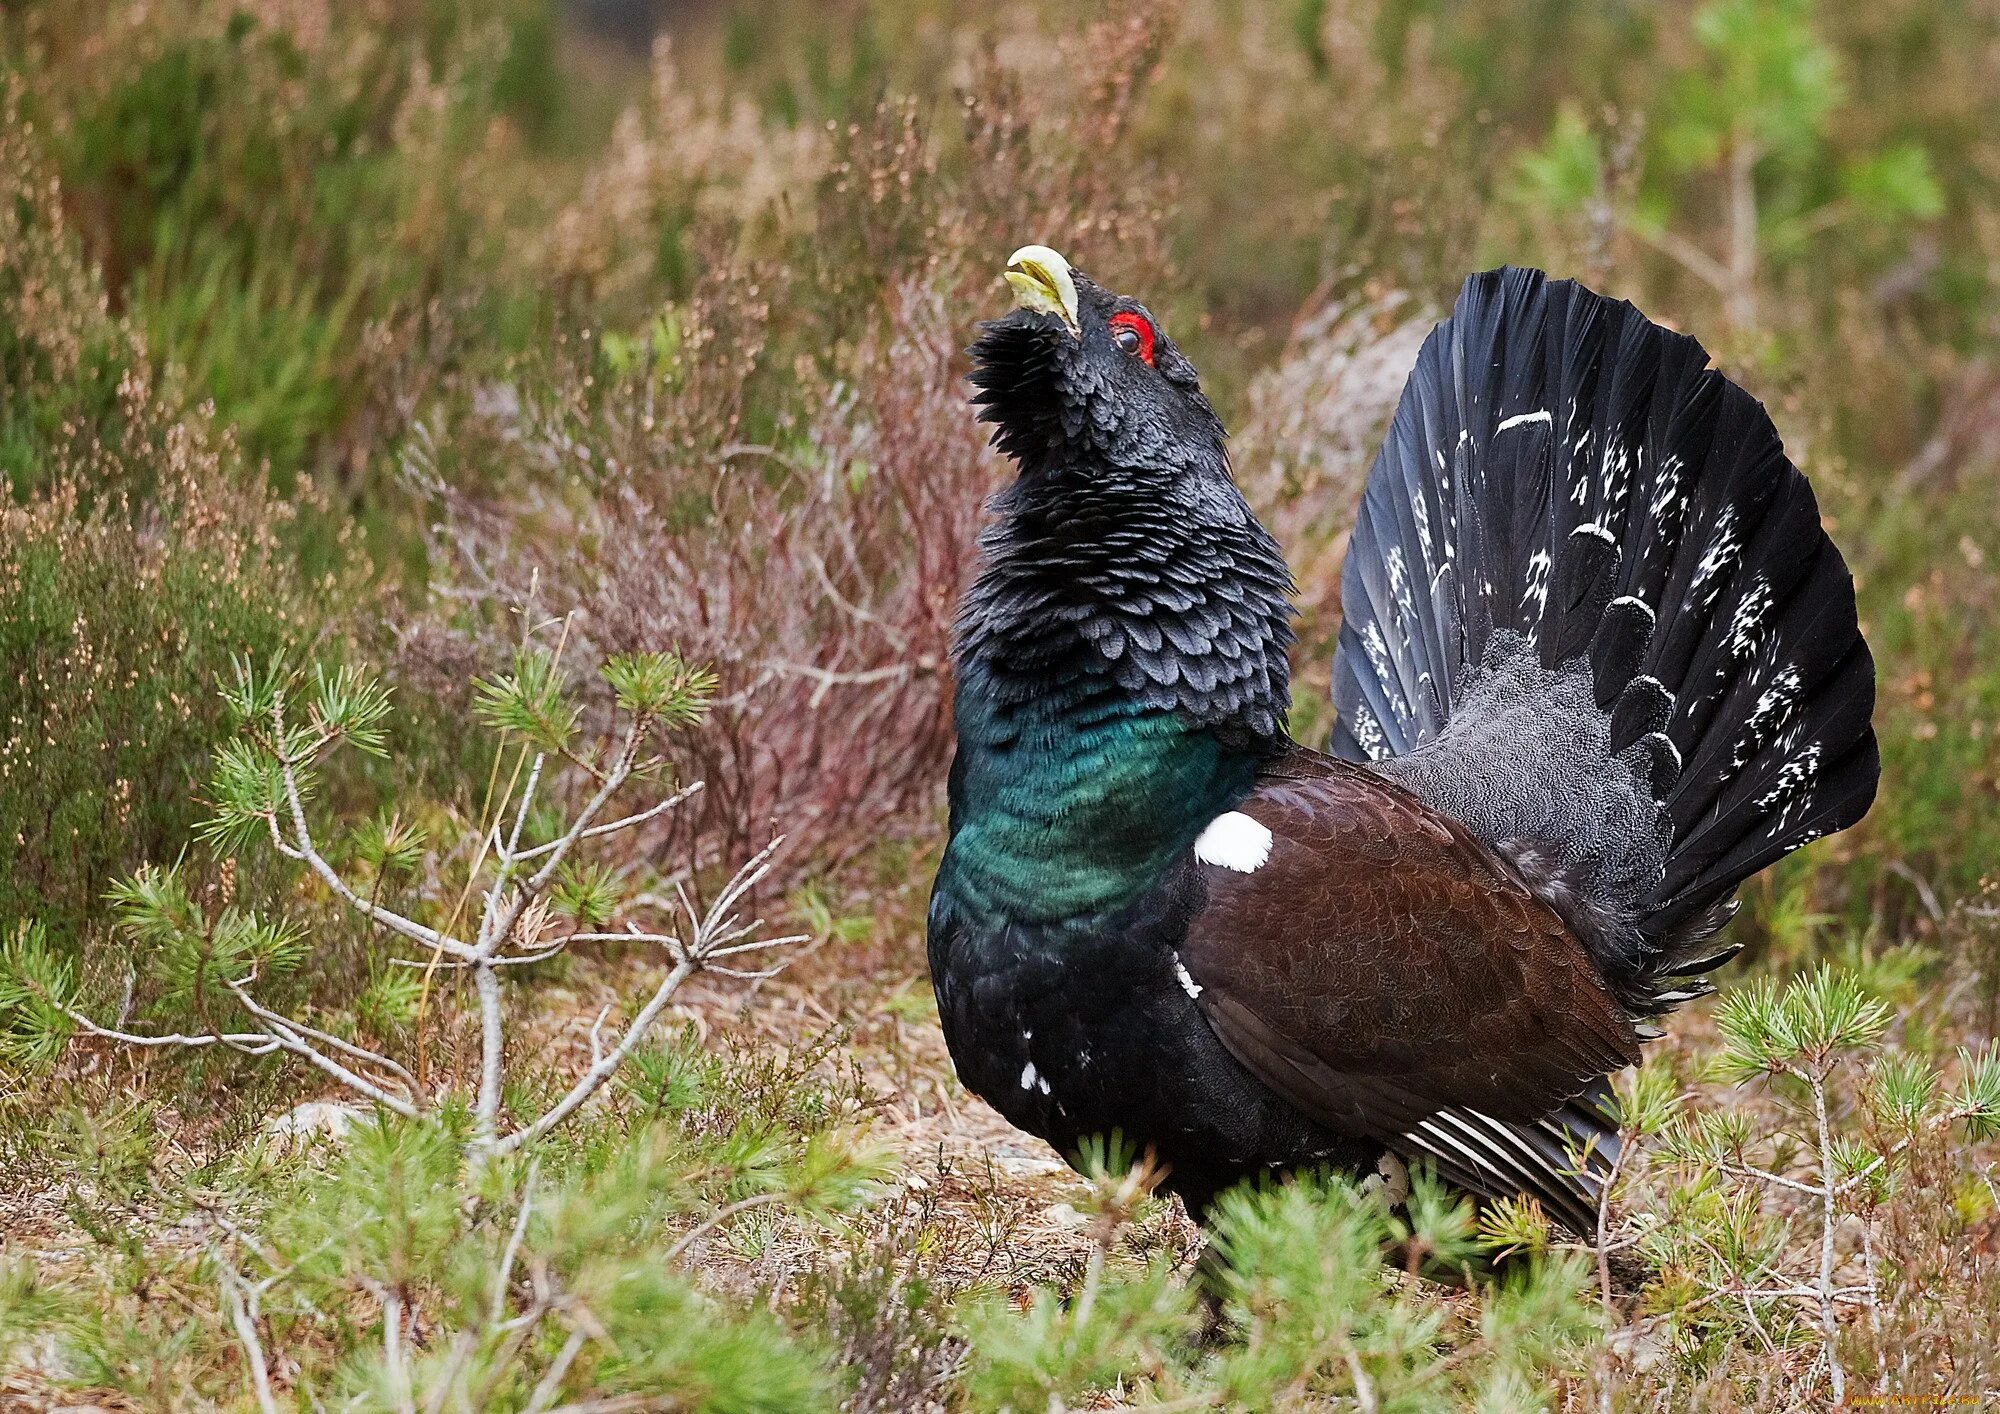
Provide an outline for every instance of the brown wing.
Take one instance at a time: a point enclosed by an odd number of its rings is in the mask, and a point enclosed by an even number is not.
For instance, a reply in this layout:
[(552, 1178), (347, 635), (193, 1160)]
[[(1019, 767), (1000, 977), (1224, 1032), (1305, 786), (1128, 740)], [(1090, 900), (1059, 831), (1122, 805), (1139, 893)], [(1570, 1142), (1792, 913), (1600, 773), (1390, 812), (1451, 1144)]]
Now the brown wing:
[(1362, 768), (1301, 751), (1237, 808), (1272, 831), (1269, 858), (1250, 873), (1203, 864), (1209, 899), (1185, 942), (1180, 959), (1215, 1031), (1241, 1063), (1311, 1116), (1338, 1131), (1395, 1142), (1441, 1111), (1461, 1109), (1515, 1124), (1535, 1121), (1637, 1056), (1637, 1040), (1581, 947), (1556, 914), (1458, 823)]

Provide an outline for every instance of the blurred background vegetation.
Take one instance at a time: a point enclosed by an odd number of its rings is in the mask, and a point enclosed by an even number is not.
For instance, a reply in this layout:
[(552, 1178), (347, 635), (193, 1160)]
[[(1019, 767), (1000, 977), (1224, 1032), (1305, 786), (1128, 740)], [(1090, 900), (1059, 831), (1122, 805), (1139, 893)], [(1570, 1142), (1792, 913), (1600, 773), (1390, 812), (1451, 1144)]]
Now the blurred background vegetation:
[[(1192, 350), (1238, 436), (1243, 479), (1283, 527), (1306, 584), (1302, 673), (1323, 676), (1343, 519), (1409, 340), (1470, 269), (1511, 260), (1584, 276), (1690, 331), (1772, 405), (1854, 563), (1883, 670), (1888, 789), (1869, 824), (1798, 867), (1825, 875), (1823, 904), (1894, 934), (1924, 924), (1919, 874), (1939, 899), (1974, 888), (2000, 834), (1993, 755), (1992, 472), (2000, 441), (1995, 11), (1975, 2), (1838, 7), (1788, 0), (1661, 4), (1193, 3), (1164, 8), (828, 4), (283, 3), (12, 6), (4, 22), (6, 199), (0, 205), (0, 457), (11, 491), (0, 593), (0, 674), (11, 684), (0, 811), (0, 913), (55, 906), (77, 940), (102, 916), (88, 880), (171, 840), (217, 727), (201, 684), (231, 651), (392, 641), (411, 695), (498, 629), (475, 621), (532, 577), (550, 609), (590, 606), (605, 648), (666, 639), (734, 670), (731, 781), (703, 823), (750, 831), (778, 802), (811, 812), (815, 864), (842, 864), (889, 833), (925, 837), (932, 819), (944, 609), (963, 567), (970, 501), (995, 473), (961, 414), (956, 349), (998, 303), (994, 261), (1032, 235), (1152, 302)], [(444, 794), (479, 774), (444, 735), (404, 758)], [(828, 741), (799, 717), (859, 715), (871, 726)], [(637, 566), (602, 550), (640, 535), (667, 561)]]
[[(215, 691), (235, 654), (385, 663), (399, 703), (394, 751), (324, 786), (338, 804), (475, 815), (495, 764), (459, 732), (471, 678), (503, 664), (527, 616), (569, 616), (576, 661), (657, 648), (713, 665), (722, 682), (709, 727), (677, 745), (676, 771), (709, 783), (690, 812), (633, 843), (623, 870), (696, 887), (783, 828), (782, 907), (840, 943), (818, 965), (908, 999), (947, 749), (945, 645), (982, 497), (1001, 473), (963, 405), (961, 348), (1003, 301), (999, 261), (1032, 239), (1147, 301), (1189, 351), (1234, 433), (1238, 476), (1285, 543), (1301, 581), (1298, 734), (1320, 739), (1343, 536), (1367, 462), (1421, 334), (1470, 270), (1513, 261), (1581, 277), (1694, 334), (1771, 408), (1855, 572), (1880, 675), (1884, 786), (1869, 819), (1753, 884), (1741, 920), (1754, 964), (1786, 972), (1835, 953), (1905, 1010), (1896, 1041), (1939, 1053), (1991, 1036), (2000, 1007), (2000, 747), (2000, 8), (1990, 0), (1469, 0), (1182, 0), (1175, 4), (806, 0), (108, 0), (18, 0), (0, 18), (0, 940), (33, 920), (94, 989), (141, 1017), (104, 891), (142, 863), (180, 858), (201, 886), (315, 916), (324, 942), (286, 985), (334, 1013), (351, 1008), (361, 941), (273, 861), (226, 862), (188, 844), (226, 718)], [(231, 1056), (96, 1075), (89, 1084), (172, 1103), (190, 1153), (228, 1144), (297, 1086)], [(47, 1093), (0, 1050), (0, 1162), (48, 1175)]]

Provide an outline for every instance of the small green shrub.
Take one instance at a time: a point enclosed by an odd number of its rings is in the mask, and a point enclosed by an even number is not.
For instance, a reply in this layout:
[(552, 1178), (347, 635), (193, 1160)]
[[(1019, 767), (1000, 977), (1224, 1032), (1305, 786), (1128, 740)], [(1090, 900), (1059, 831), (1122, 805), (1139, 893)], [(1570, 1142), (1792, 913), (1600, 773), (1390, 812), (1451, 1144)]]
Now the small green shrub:
[[(1156, 1172), (1106, 1150), (1091, 1156), (1086, 1212), (1095, 1244), (1076, 1289), (1066, 1296), (1042, 1288), (1022, 1308), (997, 1297), (963, 1304), (959, 1323), (970, 1348), (965, 1387), (974, 1409), (1020, 1413), (1089, 1408), (1111, 1387), (1173, 1406), (1252, 1410), (1313, 1407), (1330, 1399), (1380, 1409), (1546, 1409), (1550, 1383), (1577, 1368), (1601, 1327), (1603, 1316), (1589, 1292), (1589, 1261), (1577, 1251), (1518, 1256), (1500, 1276), (1472, 1274), (1486, 1265), (1472, 1207), (1418, 1173), (1405, 1217), (1348, 1179), (1306, 1178), (1225, 1194), (1215, 1213), (1213, 1264), (1221, 1327), (1204, 1351), (1193, 1287), (1161, 1256), (1134, 1270), (1107, 1260), (1121, 1232), (1139, 1215)], [(1468, 1282), (1466, 1300), (1415, 1275), (1418, 1268)], [(1389, 1259), (1407, 1252), (1407, 1272)]]

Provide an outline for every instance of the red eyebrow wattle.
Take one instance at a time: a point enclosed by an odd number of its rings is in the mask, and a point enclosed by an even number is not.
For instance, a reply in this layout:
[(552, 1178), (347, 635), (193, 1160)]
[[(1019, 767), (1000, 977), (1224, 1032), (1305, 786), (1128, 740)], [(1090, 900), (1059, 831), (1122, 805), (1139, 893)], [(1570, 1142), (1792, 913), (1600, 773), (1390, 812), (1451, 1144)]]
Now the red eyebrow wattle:
[(1138, 356), (1150, 366), (1154, 364), (1156, 330), (1144, 316), (1128, 311), (1121, 311), (1112, 315), (1108, 322), (1113, 329), (1130, 328), (1136, 332), (1141, 342)]

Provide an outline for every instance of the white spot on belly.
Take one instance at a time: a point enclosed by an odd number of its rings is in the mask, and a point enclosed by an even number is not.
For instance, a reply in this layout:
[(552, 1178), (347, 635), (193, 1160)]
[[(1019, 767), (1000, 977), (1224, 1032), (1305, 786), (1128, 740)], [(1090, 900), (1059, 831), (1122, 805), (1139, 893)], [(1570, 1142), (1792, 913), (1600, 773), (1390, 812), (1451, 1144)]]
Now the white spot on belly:
[(1402, 1207), (1409, 1198), (1411, 1187), (1408, 1165), (1397, 1156), (1385, 1151), (1377, 1164), (1375, 1173), (1368, 1175), (1360, 1185), (1362, 1192), (1375, 1194), (1388, 1208)]
[(1272, 835), (1268, 828), (1242, 812), (1229, 811), (1215, 818), (1195, 841), (1194, 852), (1198, 860), (1237, 872), (1252, 873), (1267, 862), (1271, 849)]
[(1190, 998), (1198, 999), (1204, 989), (1201, 985), (1195, 982), (1177, 955), (1175, 955), (1173, 965), (1175, 973), (1183, 989)]
[(1535, 423), (1552, 424), (1552, 414), (1548, 409), (1510, 416), (1498, 424), (1496, 432), (1503, 432), (1519, 426)]

